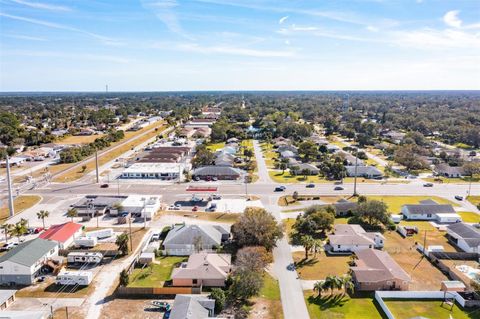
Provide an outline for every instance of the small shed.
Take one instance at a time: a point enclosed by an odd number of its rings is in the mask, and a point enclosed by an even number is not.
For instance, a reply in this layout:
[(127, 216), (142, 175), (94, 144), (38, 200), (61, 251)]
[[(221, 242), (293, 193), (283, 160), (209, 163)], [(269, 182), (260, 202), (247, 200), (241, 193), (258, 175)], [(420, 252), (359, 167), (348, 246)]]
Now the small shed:
[(399, 222), (403, 219), (403, 215), (399, 214), (393, 214), (391, 215), (390, 216), (391, 220), (395, 223), (401, 223)]
[(0, 311), (2, 311), (8, 308), (15, 300), (15, 295), (17, 290), (0, 290)]
[(449, 291), (462, 292), (466, 290), (466, 287), (464, 283), (460, 281), (442, 281), (441, 284), (441, 291)]
[(142, 253), (141, 253), (138, 259), (138, 263), (143, 264), (148, 264), (152, 263), (155, 259), (155, 254), (153, 253), (148, 252), (144, 252)]

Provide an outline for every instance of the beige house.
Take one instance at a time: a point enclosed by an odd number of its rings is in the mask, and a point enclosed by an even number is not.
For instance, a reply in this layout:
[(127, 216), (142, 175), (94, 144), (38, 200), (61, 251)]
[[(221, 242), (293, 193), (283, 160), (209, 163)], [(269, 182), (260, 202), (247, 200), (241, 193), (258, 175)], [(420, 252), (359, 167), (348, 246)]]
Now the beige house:
[(358, 258), (355, 262), (355, 266), (351, 267), (352, 274), (357, 290), (365, 291), (388, 290), (408, 290), (411, 278), (390, 256), (387, 252), (374, 249), (365, 249), (355, 252), (355, 253)]
[(174, 269), (172, 273), (172, 286), (180, 286), (197, 287), (201, 286), (206, 287), (224, 287), (227, 277), (231, 270), (231, 254), (200, 253), (196, 253), (191, 255), (186, 263), (182, 263), (180, 267)]

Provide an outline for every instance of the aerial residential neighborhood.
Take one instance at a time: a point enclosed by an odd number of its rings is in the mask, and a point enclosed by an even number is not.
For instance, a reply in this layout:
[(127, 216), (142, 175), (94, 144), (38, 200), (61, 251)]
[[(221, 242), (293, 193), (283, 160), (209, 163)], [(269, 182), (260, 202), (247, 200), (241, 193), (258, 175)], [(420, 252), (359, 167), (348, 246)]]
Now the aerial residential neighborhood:
[(0, 0), (0, 319), (480, 319), (480, 0), (344, 0), (340, 1), (284, 0)]

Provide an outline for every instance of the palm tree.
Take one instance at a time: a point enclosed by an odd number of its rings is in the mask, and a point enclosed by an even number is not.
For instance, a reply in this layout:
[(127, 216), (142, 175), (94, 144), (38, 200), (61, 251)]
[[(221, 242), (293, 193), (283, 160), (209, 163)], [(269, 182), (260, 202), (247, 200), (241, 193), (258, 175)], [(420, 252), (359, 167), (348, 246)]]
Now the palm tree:
[(320, 296), (324, 289), (324, 281), (318, 281), (314, 283), (313, 289), (314, 291), (318, 292), (318, 296)]
[(46, 219), (49, 215), (49, 212), (45, 210), (41, 210), (41, 211), (37, 213), (37, 218), (42, 220), (43, 224), (43, 228), (45, 228), (45, 217)]
[(77, 216), (78, 214), (78, 212), (76, 208), (72, 208), (67, 211), (67, 217), (70, 217), (72, 222), (73, 222), (73, 218)]
[(341, 278), (344, 290), (348, 293), (353, 294), (355, 289), (355, 285), (354, 284), (351, 276), (347, 274)]
[(20, 220), (22, 221), (18, 222), (14, 225), (13, 226), (10, 231), (10, 235), (18, 238), (18, 242), (20, 242), (20, 236), (24, 235), (27, 231), (26, 223), (24, 221), (26, 220)]
[(1, 224), (0, 228), (3, 229), (5, 236), (5, 240), (7, 244), (8, 242), (8, 235), (9, 235), (11, 231), (14, 226), (15, 225), (11, 224), (6, 223), (2, 225)]
[(330, 276), (327, 276), (324, 282), (324, 290), (330, 290), (331, 293), (333, 293), (333, 291), (337, 289), (341, 289), (343, 287), (343, 283), (340, 277), (332, 275), (328, 275)]
[(305, 259), (308, 259), (310, 250), (315, 246), (315, 240), (312, 236), (308, 235), (305, 235), (300, 237), (300, 242), (303, 247), (304, 245), (305, 251)]

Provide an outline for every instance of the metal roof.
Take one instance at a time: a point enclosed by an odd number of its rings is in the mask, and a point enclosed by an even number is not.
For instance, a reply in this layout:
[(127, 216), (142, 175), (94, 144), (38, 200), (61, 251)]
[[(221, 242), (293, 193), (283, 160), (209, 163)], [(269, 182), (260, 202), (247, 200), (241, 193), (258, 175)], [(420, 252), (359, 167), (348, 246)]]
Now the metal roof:
[(20, 244), (19, 245), (0, 257), (0, 263), (2, 262), (9, 261), (20, 264), (30, 267), (33, 265), (41, 258), (58, 245), (53, 241), (37, 238)]

